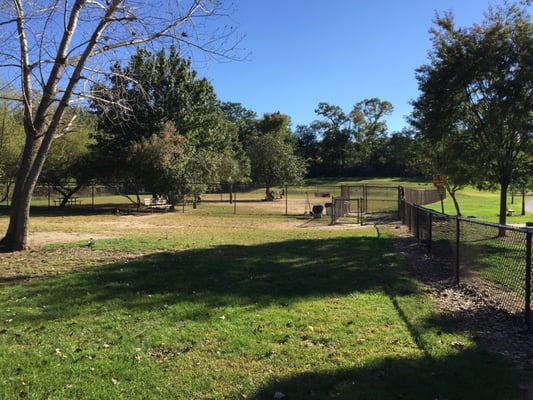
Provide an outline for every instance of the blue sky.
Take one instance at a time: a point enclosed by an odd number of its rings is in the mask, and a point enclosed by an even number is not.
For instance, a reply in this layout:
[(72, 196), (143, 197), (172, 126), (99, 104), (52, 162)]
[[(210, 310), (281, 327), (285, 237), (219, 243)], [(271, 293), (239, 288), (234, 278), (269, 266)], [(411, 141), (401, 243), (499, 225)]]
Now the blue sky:
[(245, 36), (240, 45), (249, 55), (245, 61), (220, 62), (212, 61), (196, 70), (210, 80), (221, 100), (241, 103), (245, 107), (254, 111), (261, 117), (265, 113), (280, 112), (290, 116), (293, 126), (310, 123), (317, 118), (314, 111), (320, 101), (339, 106), (348, 113), (356, 103), (366, 98), (377, 97), (391, 102), (396, 110), (387, 121), (390, 132), (399, 131), (406, 125), (405, 117), (412, 110), (408, 102), (418, 96), (415, 69), (427, 62), (427, 53), (431, 48), (429, 31), (436, 12), (453, 11), (458, 26), (470, 26), (474, 23), (481, 23), (489, 5), (501, 5), (504, 0), (370, 0), (239, 0), (231, 17), (235, 23), (240, 34)]

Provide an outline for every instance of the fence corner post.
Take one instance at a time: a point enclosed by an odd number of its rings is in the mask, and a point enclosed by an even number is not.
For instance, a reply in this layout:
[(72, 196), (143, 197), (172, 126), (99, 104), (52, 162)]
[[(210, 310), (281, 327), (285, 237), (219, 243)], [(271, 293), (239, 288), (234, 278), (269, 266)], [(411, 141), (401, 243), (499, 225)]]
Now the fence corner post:
[(531, 329), (531, 323), (530, 319), (531, 309), (531, 263), (532, 253), (531, 249), (532, 241), (532, 231), (528, 229), (526, 239), (526, 260), (525, 283), (525, 298), (524, 315), (526, 327), (529, 332)]

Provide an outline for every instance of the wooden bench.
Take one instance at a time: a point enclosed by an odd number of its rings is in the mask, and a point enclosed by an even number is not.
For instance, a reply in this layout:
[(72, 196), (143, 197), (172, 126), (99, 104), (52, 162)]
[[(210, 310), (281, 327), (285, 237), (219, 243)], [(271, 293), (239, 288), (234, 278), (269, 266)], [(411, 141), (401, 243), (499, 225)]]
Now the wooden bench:
[(168, 203), (166, 199), (162, 198), (145, 198), (144, 201), (145, 207), (149, 209), (164, 209), (166, 212), (171, 206), (172, 205)]
[(507, 216), (513, 216), (513, 213), (516, 211), (513, 209), (507, 209)]

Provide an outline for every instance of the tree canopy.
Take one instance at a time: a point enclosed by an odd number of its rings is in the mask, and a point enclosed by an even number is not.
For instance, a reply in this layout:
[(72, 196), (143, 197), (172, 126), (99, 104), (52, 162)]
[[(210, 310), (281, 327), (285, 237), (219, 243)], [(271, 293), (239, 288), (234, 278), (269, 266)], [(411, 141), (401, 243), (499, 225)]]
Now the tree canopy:
[(457, 28), (453, 16), (450, 12), (436, 17), (429, 63), (417, 69), (417, 78), (421, 95), (413, 103), (412, 123), (418, 130), (418, 140), (425, 141), (433, 151), (431, 155), (435, 173), (444, 173), (457, 181), (466, 179), (471, 183), (481, 186), (486, 183), (498, 184), (500, 188), (500, 223), (505, 224), (507, 190), (515, 172), (532, 163), (533, 145), (531, 138), (533, 103), (533, 28), (529, 16), (523, 8), (515, 4), (489, 9), (483, 23), (467, 28)]
[[(213, 88), (206, 79), (197, 79), (197, 73), (191, 69), (190, 62), (180, 57), (175, 48), (171, 48), (168, 56), (164, 50), (153, 54), (141, 48), (125, 67), (115, 65), (107, 82), (98, 83), (93, 89), (93, 109), (98, 118), (97, 144), (92, 148), (98, 167), (100, 179), (116, 179), (152, 190), (154, 194), (167, 196), (174, 202), (181, 200), (191, 189), (217, 181), (223, 156), (231, 152), (236, 131), (226, 122)], [(115, 104), (112, 99), (121, 98), (120, 104)]]

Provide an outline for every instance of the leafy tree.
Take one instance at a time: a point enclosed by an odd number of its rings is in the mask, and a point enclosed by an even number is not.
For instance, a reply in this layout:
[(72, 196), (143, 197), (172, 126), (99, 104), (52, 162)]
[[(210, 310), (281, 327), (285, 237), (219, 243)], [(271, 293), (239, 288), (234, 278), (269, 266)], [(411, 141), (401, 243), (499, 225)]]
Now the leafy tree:
[(392, 104), (387, 101), (383, 101), (378, 98), (372, 98), (357, 102), (349, 115), (352, 122), (354, 139), (357, 146), (357, 151), (362, 165), (368, 164), (372, 157), (376, 158), (376, 153), (379, 147), (383, 145), (387, 136), (387, 123), (382, 119), (391, 114), (393, 110)]
[[(531, 165), (532, 149), (531, 134), (532, 130), (533, 90), (533, 27), (525, 10), (514, 3), (495, 8), (490, 8), (483, 23), (469, 28), (456, 28), (451, 12), (435, 18), (436, 27), (433, 31), (433, 48), (430, 54), (430, 63), (419, 68), (417, 74), (420, 96), (413, 104), (412, 124), (420, 131), (419, 137), (434, 144), (441, 143), (469, 167), (469, 175), (479, 186), (485, 182), (498, 184), (500, 188), (500, 224), (506, 224), (507, 193), (514, 171), (522, 169), (524, 165)], [(460, 167), (456, 172), (464, 174)], [(454, 180), (461, 177), (454, 174)]]
[(321, 149), (320, 153), (323, 163), (329, 167), (328, 173), (341, 176), (353, 173), (357, 167), (361, 172), (377, 173), (375, 169), (385, 164), (384, 154), (379, 152), (387, 145), (387, 125), (383, 119), (393, 111), (392, 103), (376, 98), (362, 100), (355, 104), (352, 111), (347, 114), (340, 107), (321, 102), (315, 111), (322, 119), (313, 122), (310, 127), (321, 140)]
[(266, 188), (266, 194), (267, 196), (273, 186), (285, 184), (297, 184), (302, 182), (306, 172), (306, 167), (305, 162), (294, 154), (294, 150), (292, 146), (274, 135), (264, 135), (260, 136), (256, 136), (248, 148), (248, 153), (252, 163), (252, 179), (254, 182), (264, 184)]
[(0, 101), (0, 181), (3, 186), (3, 191), (0, 195), (0, 201), (4, 201), (8, 200), (11, 186), (16, 177), (16, 173), (19, 165), (24, 145), (24, 135), (22, 111), (18, 106), (11, 101), (5, 100)]
[[(65, 119), (67, 108), (74, 102), (88, 98), (87, 83), (98, 81), (98, 74), (107, 74), (109, 56), (113, 53), (118, 60), (121, 52), (146, 43), (178, 44), (181, 52), (188, 48), (203, 49), (213, 55), (224, 55), (224, 43), (212, 35), (204, 36), (202, 20), (217, 16), (216, 6), (220, 3), (206, 0), (194, 0), (157, 2), (110, 0), (104, 2), (81, 0), (66, 2), (51, 1), (27, 2), (20, 0), (11, 0), (0, 6), (0, 38), (2, 42), (0, 65), (6, 75), (19, 80), (21, 94), (17, 98), (23, 106), (25, 141), (14, 188), (8, 228), (0, 246), (5, 251), (21, 250), (26, 248), (32, 194), (54, 139), (69, 130), (72, 122)], [(219, 38), (227, 38), (231, 32), (221, 32)], [(110, 106), (117, 103), (119, 99), (111, 99)]]
[(454, 139), (444, 138), (436, 142), (429, 141), (422, 138), (418, 138), (414, 140), (413, 149), (413, 161), (418, 169), (426, 176), (430, 178), (435, 175), (439, 175), (445, 178), (445, 188), (452, 200), (456, 211), (456, 215), (461, 216), (460, 205), (457, 198), (457, 193), (475, 180), (472, 174), (478, 174), (477, 170), (473, 169), (468, 156), (468, 152), (464, 152), (460, 143), (454, 141)]
[(263, 120), (258, 121), (257, 126), (262, 130), (257, 133), (247, 147), (247, 153), (250, 159), (251, 165), (251, 177), (254, 182), (264, 184), (266, 189), (267, 198), (271, 188), (275, 185), (300, 183), (303, 179), (306, 173), (306, 165), (303, 159), (295, 155), (294, 146), (290, 143), (291, 135), (287, 132), (290, 122), (289, 118), (282, 114), (277, 113), (273, 114), (265, 114)]
[(239, 142), (246, 146), (249, 142), (255, 131), (257, 118), (257, 113), (244, 107), (240, 103), (230, 102), (222, 102), (220, 105), (221, 109), (227, 120), (236, 125), (238, 132), (238, 136)]
[(354, 150), (352, 138), (352, 131), (349, 118), (340, 107), (321, 102), (315, 110), (316, 114), (323, 118), (316, 121), (311, 124), (312, 129), (316, 130), (321, 138), (321, 156), (325, 164), (331, 168), (327, 171), (331, 174), (341, 176), (345, 175), (350, 165), (353, 164), (353, 157)]
[[(197, 73), (190, 68), (190, 61), (183, 60), (177, 53), (175, 48), (171, 48), (168, 56), (162, 51), (154, 55), (141, 48), (126, 67), (114, 66), (108, 84), (100, 83), (93, 90), (97, 99), (92, 104), (99, 121), (99, 132), (96, 136), (97, 143), (93, 148), (100, 167), (100, 176), (125, 181), (139, 189), (150, 181), (153, 187), (157, 187), (157, 194), (166, 195), (174, 199), (182, 198), (186, 186), (195, 190), (215, 180), (218, 174), (211, 168), (208, 174), (199, 173), (204, 166), (220, 165), (221, 155), (231, 150), (235, 130), (226, 122), (213, 89), (207, 79), (197, 79)], [(171, 151), (173, 161), (178, 165), (183, 165), (176, 157), (189, 157), (193, 155), (200, 158), (194, 163), (186, 163), (190, 171), (179, 174), (180, 180), (167, 180), (160, 169), (165, 165), (170, 171), (174, 170), (162, 153), (153, 151), (157, 143), (166, 148), (176, 141), (184, 143), (188, 150), (187, 155), (181, 151), (175, 153)], [(120, 107), (107, 107), (112, 98), (121, 98)], [(138, 150), (147, 148), (152, 156), (145, 160), (140, 158), (148, 153)], [(159, 172), (153, 176), (153, 168), (146, 164), (151, 161)], [(160, 179), (170, 185), (166, 188), (155, 181)], [(173, 186), (179, 183), (185, 186), (179, 188)], [(154, 136), (164, 136), (157, 141)], [(174, 133), (167, 130), (171, 125)], [(124, 107), (133, 111), (125, 112)], [(184, 180), (188, 176), (187, 185)]]
[(87, 112), (80, 112), (81, 118), (78, 118), (76, 125), (71, 128), (71, 132), (58, 138), (53, 142), (41, 173), (39, 182), (48, 185), (55, 191), (61, 195), (62, 200), (59, 206), (65, 206), (71, 197), (81, 189), (89, 181), (92, 175), (88, 169), (92, 166), (88, 163), (89, 151), (89, 145), (92, 141), (90, 136), (94, 128), (94, 122), (91, 117)]
[(309, 176), (319, 176), (321, 173), (322, 161), (320, 153), (320, 142), (317, 136), (317, 132), (312, 127), (304, 125), (298, 125), (296, 128), (295, 135), (297, 138), (296, 154), (302, 158), (307, 162), (309, 170)]

